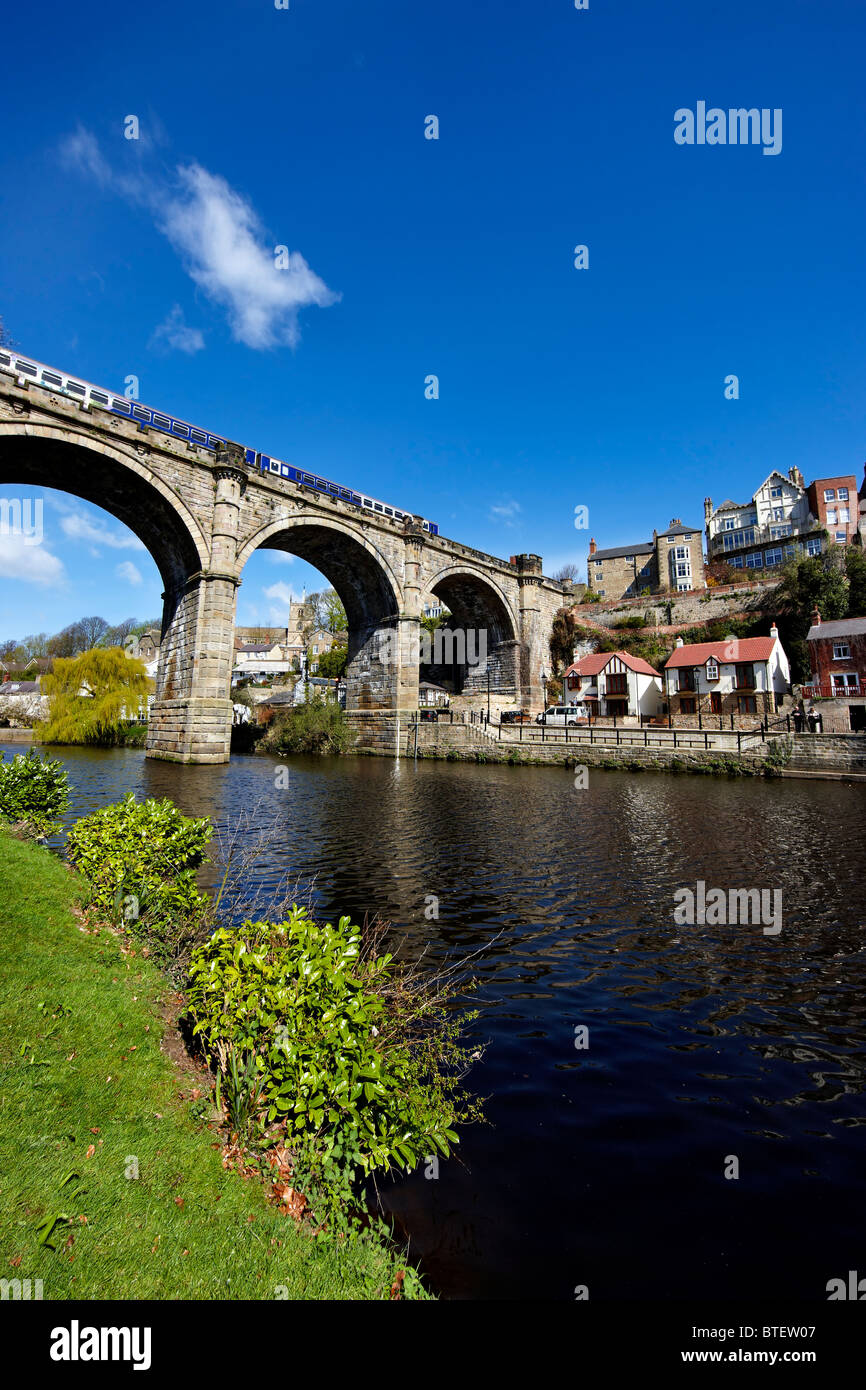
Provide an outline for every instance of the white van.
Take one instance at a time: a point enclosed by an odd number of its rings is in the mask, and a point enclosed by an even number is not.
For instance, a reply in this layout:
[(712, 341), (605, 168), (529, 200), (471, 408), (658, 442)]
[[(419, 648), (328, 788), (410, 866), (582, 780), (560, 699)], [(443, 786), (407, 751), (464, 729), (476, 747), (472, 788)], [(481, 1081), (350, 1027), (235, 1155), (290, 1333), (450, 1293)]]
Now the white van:
[(557, 705), (549, 707), (536, 717), (536, 722), (548, 726), (572, 726), (586, 722), (587, 716), (585, 711), (578, 706)]

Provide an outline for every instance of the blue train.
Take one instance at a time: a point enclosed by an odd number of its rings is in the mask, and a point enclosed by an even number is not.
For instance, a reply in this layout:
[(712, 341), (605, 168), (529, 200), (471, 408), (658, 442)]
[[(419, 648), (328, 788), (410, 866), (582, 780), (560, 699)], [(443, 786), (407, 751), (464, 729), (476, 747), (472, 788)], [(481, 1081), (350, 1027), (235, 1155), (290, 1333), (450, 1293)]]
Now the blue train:
[[(114, 413), (214, 451), (224, 448), (227, 440), (179, 418), (151, 408), (137, 401), (74, 378), (63, 372), (5, 349), (0, 349), (0, 370), (15, 374), (21, 380), (34, 382), (88, 404)], [(249, 448), (244, 448), (245, 463), (251, 470), (319, 491), (356, 507), (401, 521), (414, 514), (389, 505), (377, 499)], [(422, 527), (432, 535), (439, 535), (438, 524), (424, 518)]]

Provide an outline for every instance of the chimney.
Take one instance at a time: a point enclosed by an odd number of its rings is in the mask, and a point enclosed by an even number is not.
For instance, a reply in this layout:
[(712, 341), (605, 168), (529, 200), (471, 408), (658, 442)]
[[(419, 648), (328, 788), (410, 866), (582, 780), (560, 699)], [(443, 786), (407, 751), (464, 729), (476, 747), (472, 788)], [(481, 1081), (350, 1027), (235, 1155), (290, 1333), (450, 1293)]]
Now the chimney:
[(589, 554), (592, 555), (596, 552), (597, 546), (594, 538), (590, 538), (589, 547)]
[(771, 626), (770, 631), (770, 635), (774, 640), (778, 640), (779, 636), (779, 630), (774, 620)]
[(811, 613), (811, 622), (812, 626), (820, 626), (821, 622), (821, 616), (819, 611), (816, 606)]
[(805, 485), (803, 475), (799, 468), (795, 465), (790, 468), (788, 474), (789, 480), (796, 486), (803, 489)]
[(709, 496), (704, 499), (704, 509), (705, 523), (709, 523), (713, 511), (712, 500)]
[(681, 648), (685, 645), (682, 637), (677, 637), (675, 644), (677, 648)]
[(675, 526), (682, 524), (681, 519), (677, 517), (671, 519), (669, 526), (669, 529)]

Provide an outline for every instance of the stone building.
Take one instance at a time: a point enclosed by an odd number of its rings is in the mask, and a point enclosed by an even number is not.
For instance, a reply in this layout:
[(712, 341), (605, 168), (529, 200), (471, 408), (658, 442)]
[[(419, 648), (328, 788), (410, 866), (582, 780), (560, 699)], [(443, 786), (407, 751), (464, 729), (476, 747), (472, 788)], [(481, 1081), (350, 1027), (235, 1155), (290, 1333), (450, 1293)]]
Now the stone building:
[(590, 541), (587, 567), (589, 587), (605, 599), (631, 597), (642, 593), (653, 594), (691, 591), (705, 587), (701, 532), (699, 528), (684, 526), (679, 518), (674, 518), (667, 529), (659, 533), (654, 529), (651, 540), (601, 550), (597, 549), (594, 537)]
[(788, 660), (779, 640), (778, 630), (774, 623), (768, 637), (740, 639), (730, 636), (714, 641), (685, 645), (679, 637), (675, 649), (665, 666), (665, 695), (671, 717), (719, 717), (752, 725), (758, 719), (774, 715), (790, 688), (790, 672)]

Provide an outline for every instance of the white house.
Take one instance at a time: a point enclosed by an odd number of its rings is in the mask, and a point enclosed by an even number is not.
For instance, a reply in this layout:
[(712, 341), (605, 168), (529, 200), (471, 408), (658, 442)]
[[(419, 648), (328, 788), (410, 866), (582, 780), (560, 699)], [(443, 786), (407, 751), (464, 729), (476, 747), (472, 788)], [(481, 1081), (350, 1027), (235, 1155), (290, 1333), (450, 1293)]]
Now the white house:
[(778, 630), (774, 623), (768, 637), (740, 639), (730, 636), (714, 641), (687, 645), (679, 638), (675, 650), (665, 665), (665, 691), (671, 715), (773, 715), (790, 687), (790, 672), (788, 659), (779, 640)]
[(563, 676), (563, 703), (572, 706), (582, 706), (590, 716), (652, 717), (660, 713), (662, 698), (662, 675), (647, 662), (626, 652), (598, 653), (585, 656), (568, 667)]

